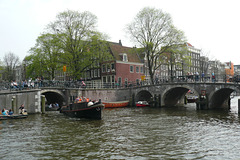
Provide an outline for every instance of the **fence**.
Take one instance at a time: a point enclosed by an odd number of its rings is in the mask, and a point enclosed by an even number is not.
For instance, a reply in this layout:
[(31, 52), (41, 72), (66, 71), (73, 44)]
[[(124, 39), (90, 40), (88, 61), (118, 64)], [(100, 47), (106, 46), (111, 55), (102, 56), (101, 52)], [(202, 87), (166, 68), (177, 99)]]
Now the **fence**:
[[(138, 87), (152, 84), (149, 80), (146, 80), (138, 82), (139, 83), (134, 82), (120, 83), (122, 84), (116, 83), (106, 83), (102, 82), (86, 81), (58, 81), (44, 80), (42, 81), (28, 81), (27, 84), (17, 83), (21, 85), (19, 85), (15, 86), (9, 82), (0, 82), (0, 89), (1, 91), (6, 90), (11, 90), (9, 91), (16, 90), (33, 89), (45, 87), (49, 87), (70, 88), (84, 88), (89, 89), (93, 88), (97, 89), (104, 88), (121, 88)], [(154, 84), (169, 83), (193, 83), (191, 82), (198, 83), (219, 83), (217, 82), (226, 83), (238, 83), (240, 80), (240, 76), (238, 77), (230, 78), (225, 75), (217, 75), (213, 77), (205, 76), (204, 77), (193, 75), (188, 75), (186, 76), (168, 76), (158, 77), (154, 79)]]

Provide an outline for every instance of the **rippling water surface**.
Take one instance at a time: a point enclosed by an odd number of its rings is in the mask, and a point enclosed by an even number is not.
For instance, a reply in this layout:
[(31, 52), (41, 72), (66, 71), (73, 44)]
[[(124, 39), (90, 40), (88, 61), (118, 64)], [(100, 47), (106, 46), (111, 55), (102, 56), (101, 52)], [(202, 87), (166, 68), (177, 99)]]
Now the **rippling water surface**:
[(237, 109), (236, 97), (232, 104), (232, 108), (230, 111), (222, 110), (212, 110), (202, 111), (196, 110), (194, 106), (163, 108), (130, 108), (108, 109), (104, 109), (104, 118), (101, 120), (89, 120), (69, 118), (57, 112), (48, 112), (44, 115), (39, 114), (31, 115), (26, 119), (18, 120), (8, 120), (0, 121), (0, 159), (8, 160), (11, 159), (239, 159), (240, 157), (240, 121)]

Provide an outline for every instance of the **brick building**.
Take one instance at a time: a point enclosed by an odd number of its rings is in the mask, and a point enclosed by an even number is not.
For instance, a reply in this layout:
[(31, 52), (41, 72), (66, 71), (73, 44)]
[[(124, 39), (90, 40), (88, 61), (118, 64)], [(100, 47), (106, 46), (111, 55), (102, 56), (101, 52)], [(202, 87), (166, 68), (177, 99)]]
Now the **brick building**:
[(102, 83), (106, 83), (107, 84), (111, 83), (113, 85), (117, 85), (126, 86), (130, 84), (131, 83), (139, 83), (143, 74), (143, 64), (140, 59), (137, 52), (136, 48), (132, 48), (123, 46), (120, 40), (119, 43), (115, 43), (111, 42), (109, 44), (110, 52), (113, 56), (113, 60), (107, 61), (101, 64), (101, 79)]

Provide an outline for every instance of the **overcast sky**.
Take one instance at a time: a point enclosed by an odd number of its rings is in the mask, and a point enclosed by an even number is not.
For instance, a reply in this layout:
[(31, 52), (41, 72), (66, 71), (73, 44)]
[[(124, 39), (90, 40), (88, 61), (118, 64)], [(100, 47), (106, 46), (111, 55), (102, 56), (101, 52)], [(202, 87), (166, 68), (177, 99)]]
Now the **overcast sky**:
[(30, 48), (34, 46), (37, 38), (43, 32), (46, 25), (55, 20), (57, 14), (66, 10), (89, 11), (98, 17), (98, 31), (105, 33), (110, 37), (109, 41), (117, 42), (121, 39), (123, 46), (133, 47), (135, 44), (131, 43), (124, 29), (128, 23), (130, 23), (139, 11), (145, 7), (154, 7), (170, 14), (176, 27), (184, 32), (190, 44), (199, 49), (203, 49), (204, 55), (208, 55), (211, 60), (219, 60), (223, 62), (231, 61), (235, 64), (240, 64), (239, 42), (240, 34), (240, 11), (239, 7), (240, 1), (236, 0), (117, 0), (119, 1), (113, 0), (0, 0), (0, 20), (1, 24), (0, 29), (0, 60), (7, 52), (12, 52), (20, 57), (21, 61), (27, 55)]

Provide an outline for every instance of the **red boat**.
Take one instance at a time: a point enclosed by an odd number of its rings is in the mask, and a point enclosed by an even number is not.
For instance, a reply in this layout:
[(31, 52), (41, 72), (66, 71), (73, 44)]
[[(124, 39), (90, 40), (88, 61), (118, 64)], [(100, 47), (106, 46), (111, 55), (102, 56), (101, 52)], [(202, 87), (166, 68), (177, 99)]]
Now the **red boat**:
[(114, 108), (127, 107), (129, 105), (129, 101), (117, 101), (115, 102), (102, 102), (103, 105), (104, 103), (105, 108)]
[(137, 107), (143, 107), (150, 106), (148, 102), (146, 101), (138, 101), (136, 104)]

